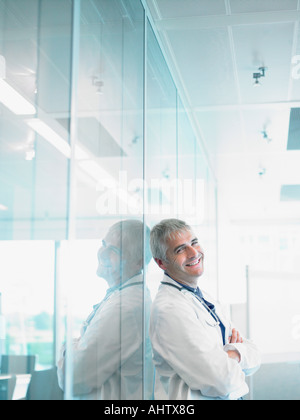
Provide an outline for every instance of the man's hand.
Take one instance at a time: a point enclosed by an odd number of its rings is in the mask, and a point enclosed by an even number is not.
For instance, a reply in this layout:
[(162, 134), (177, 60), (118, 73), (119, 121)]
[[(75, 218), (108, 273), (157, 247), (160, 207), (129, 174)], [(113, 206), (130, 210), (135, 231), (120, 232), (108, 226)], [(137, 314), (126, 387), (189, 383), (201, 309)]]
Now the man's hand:
[(240, 334), (236, 329), (233, 329), (232, 331), (232, 335), (233, 336), (229, 337), (229, 343), (233, 343), (231, 344), (238, 343), (243, 343), (243, 339)]
[(229, 358), (230, 358), (237, 361), (239, 364), (241, 360), (241, 358), (240, 353), (238, 351), (234, 350), (228, 350), (227, 353)]
[[(243, 343), (243, 339), (240, 334), (236, 329), (233, 329), (232, 331), (232, 335), (233, 336), (229, 337), (229, 343), (233, 344), (236, 343)], [(237, 361), (239, 364), (241, 360), (241, 358), (240, 353), (236, 350), (228, 350), (227, 353), (229, 358), (230, 358)]]

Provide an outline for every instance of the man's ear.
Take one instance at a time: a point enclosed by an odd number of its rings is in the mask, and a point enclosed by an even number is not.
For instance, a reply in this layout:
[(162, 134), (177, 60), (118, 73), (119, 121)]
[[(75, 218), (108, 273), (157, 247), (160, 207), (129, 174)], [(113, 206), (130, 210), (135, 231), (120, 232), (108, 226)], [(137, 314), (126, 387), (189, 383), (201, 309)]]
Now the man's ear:
[(164, 263), (163, 260), (155, 258), (155, 260), (159, 267), (164, 271), (168, 270), (167, 269), (167, 268)]

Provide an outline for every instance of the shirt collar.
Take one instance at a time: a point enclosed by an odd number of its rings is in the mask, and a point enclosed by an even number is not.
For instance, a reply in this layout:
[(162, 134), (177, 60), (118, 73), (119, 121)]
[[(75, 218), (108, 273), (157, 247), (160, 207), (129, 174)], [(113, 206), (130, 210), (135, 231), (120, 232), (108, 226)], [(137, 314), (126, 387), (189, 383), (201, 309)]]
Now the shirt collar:
[[(115, 291), (120, 290), (126, 285), (131, 285), (129, 284), (137, 281), (137, 279), (141, 278), (142, 274), (142, 271), (139, 272), (132, 277), (124, 281), (120, 284), (107, 289), (106, 294), (104, 298), (104, 300), (108, 299)], [(94, 305), (94, 309), (96, 309), (101, 305), (101, 301), (99, 304)]]
[(168, 273), (165, 272), (166, 277), (167, 276), (178, 284), (182, 287), (190, 291), (198, 296), (203, 299), (203, 295), (199, 287), (195, 288), (193, 288), (189, 286), (179, 282), (171, 277)]

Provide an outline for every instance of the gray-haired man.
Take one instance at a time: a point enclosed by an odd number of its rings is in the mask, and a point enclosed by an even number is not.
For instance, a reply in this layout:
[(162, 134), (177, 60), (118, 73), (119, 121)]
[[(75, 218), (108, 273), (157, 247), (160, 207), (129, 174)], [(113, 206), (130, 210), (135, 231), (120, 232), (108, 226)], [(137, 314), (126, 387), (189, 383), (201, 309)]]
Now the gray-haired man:
[(204, 270), (204, 252), (192, 228), (184, 222), (176, 219), (169, 219), (161, 222), (152, 229), (150, 241), (153, 257), (160, 268), (164, 271), (165, 275), (152, 307), (150, 334), (157, 374), (155, 389), (155, 398), (160, 399), (239, 399), (248, 393), (248, 387), (245, 381), (245, 375), (254, 373), (260, 367), (260, 355), (255, 345), (251, 342), (242, 338), (240, 334), (223, 315), (221, 308), (213, 299), (199, 289), (198, 282)]

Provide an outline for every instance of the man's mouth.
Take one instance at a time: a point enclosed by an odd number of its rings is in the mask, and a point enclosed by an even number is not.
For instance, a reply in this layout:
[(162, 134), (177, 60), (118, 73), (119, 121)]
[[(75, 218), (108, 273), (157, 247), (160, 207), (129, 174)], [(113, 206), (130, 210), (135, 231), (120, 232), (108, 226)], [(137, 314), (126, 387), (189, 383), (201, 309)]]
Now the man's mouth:
[(196, 266), (200, 264), (202, 260), (202, 255), (201, 257), (196, 260), (195, 260), (188, 264), (185, 265), (188, 267), (192, 267)]
[(102, 262), (100, 262), (101, 267), (102, 267), (106, 269), (110, 269), (111, 267), (111, 265), (110, 264), (106, 264)]

